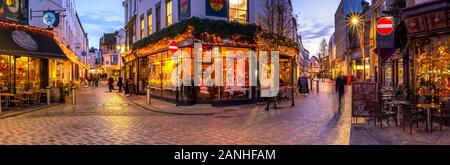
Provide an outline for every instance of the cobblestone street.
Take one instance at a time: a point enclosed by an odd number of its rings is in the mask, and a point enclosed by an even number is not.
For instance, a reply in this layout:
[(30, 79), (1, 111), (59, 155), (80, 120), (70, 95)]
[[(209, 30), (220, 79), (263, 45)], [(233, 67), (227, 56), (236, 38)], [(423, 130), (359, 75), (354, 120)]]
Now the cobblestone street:
[(279, 109), (267, 112), (263, 110), (264, 106), (248, 106), (238, 111), (230, 111), (210, 116), (185, 116), (156, 113), (148, 111), (128, 101), (115, 93), (108, 93), (106, 87), (99, 88), (83, 88), (78, 91), (78, 105), (74, 110), (70, 103), (15, 117), (0, 120), (0, 144), (7, 144), (148, 144), (349, 144), (350, 128), (349, 110), (341, 116), (335, 115), (338, 109), (333, 107), (332, 94), (325, 92), (298, 99), (297, 106), (293, 109), (283, 106)]
[(275, 145), (280, 144), (337, 144), (341, 145), (354, 144), (415, 144), (431, 144), (427, 139), (437, 143), (448, 143), (436, 139), (448, 139), (448, 131), (427, 135), (423, 133), (427, 137), (418, 137), (402, 132), (400, 128), (392, 128), (384, 130), (370, 127), (363, 129), (357, 127), (351, 128), (350, 96), (347, 94), (345, 98), (344, 111), (339, 115), (336, 102), (337, 98), (333, 91), (333, 83), (323, 83), (320, 94), (313, 91), (309, 97), (297, 96), (296, 107), (290, 108), (290, 102), (284, 102), (279, 109), (273, 109), (268, 112), (264, 111), (264, 105), (250, 105), (234, 107), (214, 115), (174, 115), (162, 113), (156, 113), (148, 110), (127, 100), (115, 92), (109, 94), (106, 87), (94, 88), (83, 88), (78, 91), (78, 105), (73, 109), (70, 101), (66, 104), (10, 118), (0, 119), (0, 144), (46, 145), (51, 144), (98, 144), (102, 145), (117, 144), (121, 145), (126, 144), (134, 145), (149, 144), (241, 144)]

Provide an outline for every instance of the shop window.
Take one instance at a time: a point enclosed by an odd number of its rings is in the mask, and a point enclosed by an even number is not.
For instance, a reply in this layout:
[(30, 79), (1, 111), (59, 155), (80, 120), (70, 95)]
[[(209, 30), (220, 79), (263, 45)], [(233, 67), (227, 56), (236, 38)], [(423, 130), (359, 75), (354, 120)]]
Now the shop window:
[(248, 21), (247, 19), (248, 15), (247, 0), (230, 0), (229, 2), (230, 6), (229, 13), (229, 17), (230, 21), (235, 21), (241, 23), (247, 23)]
[[(27, 91), (34, 90), (39, 90), (41, 83), (41, 78), (39, 70), (40, 70), (40, 58), (24, 57), (19, 57), (15, 59), (11, 56), (5, 55), (0, 55), (0, 83), (1, 91), (7, 93)], [(17, 64), (14, 70), (14, 62)]]

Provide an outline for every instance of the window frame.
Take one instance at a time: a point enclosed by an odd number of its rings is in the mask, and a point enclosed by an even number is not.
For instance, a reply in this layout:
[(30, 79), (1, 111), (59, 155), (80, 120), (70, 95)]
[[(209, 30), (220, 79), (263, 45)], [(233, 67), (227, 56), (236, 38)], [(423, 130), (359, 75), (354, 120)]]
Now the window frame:
[(153, 35), (153, 16), (152, 9), (150, 9), (147, 13), (147, 28), (148, 32), (147, 33), (149, 37), (152, 33)]
[[(232, 8), (231, 3), (229, 0), (228, 2), (229, 7), (228, 12), (228, 19), (229, 21), (233, 21), (241, 23), (249, 23), (249, 1), (247, 0), (238, 0), (241, 1), (245, 1), (246, 6), (245, 10), (238, 8)], [(240, 15), (237, 15), (237, 18), (233, 17), (233, 19), (230, 14), (232, 10), (238, 14), (239, 14), (239, 12), (243, 12), (243, 10), (246, 14), (245, 20), (242, 22), (240, 21), (239, 16)]]
[[(171, 0), (166, 0), (166, 8), (165, 6), (166, 12), (165, 16), (166, 20), (166, 27), (167, 27), (173, 24), (173, 1)], [(169, 11), (168, 7), (170, 3), (170, 9)]]

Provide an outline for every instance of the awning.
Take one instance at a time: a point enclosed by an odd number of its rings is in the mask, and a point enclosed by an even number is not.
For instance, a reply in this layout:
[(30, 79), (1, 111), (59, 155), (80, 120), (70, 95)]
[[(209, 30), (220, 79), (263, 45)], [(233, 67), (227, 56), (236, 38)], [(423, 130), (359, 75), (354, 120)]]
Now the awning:
[(381, 57), (383, 63), (384, 63), (395, 53), (396, 49), (394, 48), (377, 48), (379, 49), (375, 49), (374, 52), (380, 56), (378, 57)]
[(21, 25), (3, 22), (0, 22), (0, 54), (20, 56), (38, 57), (45, 58), (58, 58), (67, 59), (64, 53), (55, 40), (54, 35), (51, 31), (43, 30), (37, 28)]

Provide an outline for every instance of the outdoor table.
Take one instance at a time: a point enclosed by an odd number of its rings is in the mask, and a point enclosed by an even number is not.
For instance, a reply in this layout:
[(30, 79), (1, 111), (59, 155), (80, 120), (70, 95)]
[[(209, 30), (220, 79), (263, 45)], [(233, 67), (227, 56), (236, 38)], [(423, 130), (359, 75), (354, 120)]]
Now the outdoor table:
[(27, 103), (32, 101), (30, 100), (32, 96), (34, 93), (35, 92), (31, 92), (27, 91), (25, 92), (17, 93), (22, 95), (26, 97), (23, 98), (28, 99), (25, 101), (29, 101), (26, 103), (29, 104)]
[(410, 102), (406, 101), (395, 100), (391, 102), (386, 103), (393, 106), (396, 106), (397, 108), (397, 124), (400, 125), (401, 125), (400, 120), (401, 115), (400, 114), (400, 110), (401, 110), (400, 106), (405, 105), (410, 105)]
[(9, 93), (1, 93), (0, 95), (1, 97), (5, 97), (6, 101), (6, 108), (9, 109), (9, 104), (8, 106), (10, 98), (15, 96), (13, 95), (15, 94)]
[(432, 128), (430, 128), (432, 124), (430, 123), (432, 122), (431, 119), (431, 111), (432, 109), (436, 109), (440, 107), (439, 106), (438, 104), (417, 104), (417, 108), (421, 108), (426, 109), (427, 113), (427, 118), (428, 128), (427, 128), (429, 133), (433, 132), (432, 131)]

